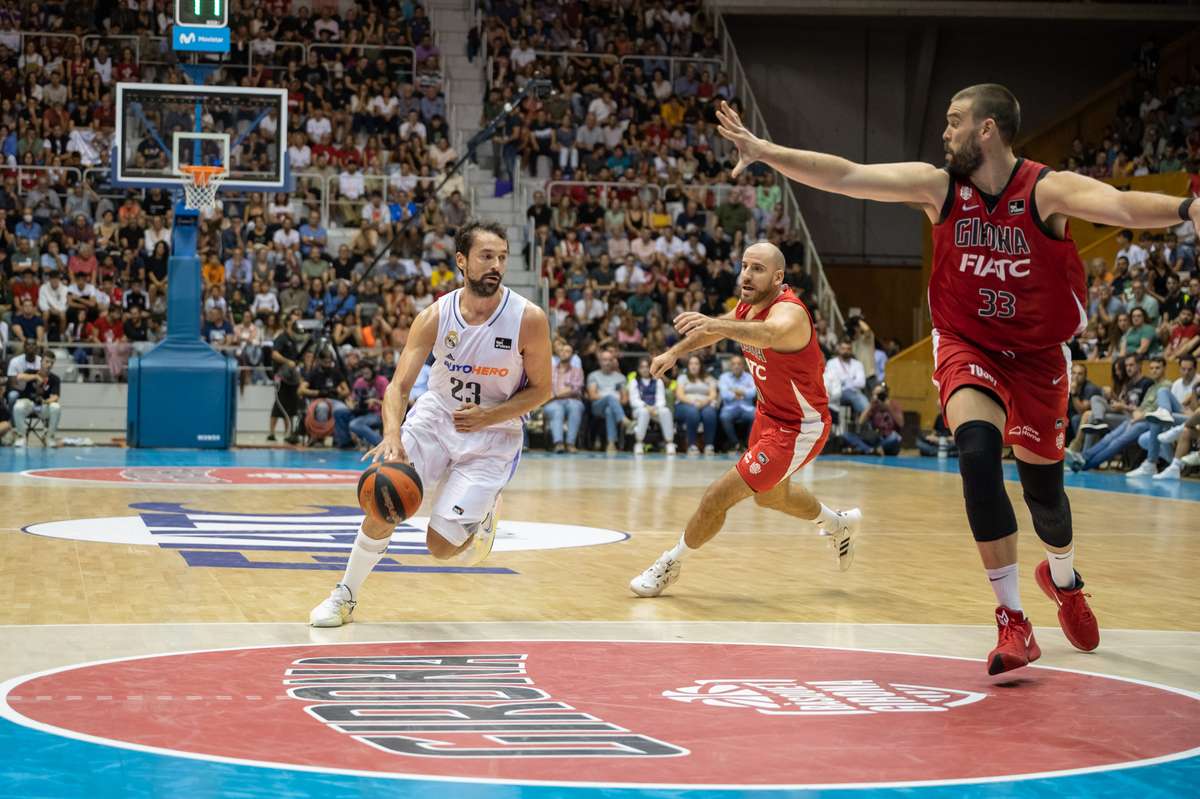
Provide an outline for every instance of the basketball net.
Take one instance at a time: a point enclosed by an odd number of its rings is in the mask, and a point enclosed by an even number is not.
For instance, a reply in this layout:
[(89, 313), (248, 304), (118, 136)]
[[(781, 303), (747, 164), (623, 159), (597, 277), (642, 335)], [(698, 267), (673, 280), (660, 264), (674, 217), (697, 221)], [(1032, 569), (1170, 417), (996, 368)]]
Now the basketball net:
[(183, 178), (182, 183), (186, 208), (201, 211), (212, 211), (216, 204), (216, 194), (220, 184), (227, 175), (227, 170), (224, 166), (202, 165), (179, 165), (178, 169)]

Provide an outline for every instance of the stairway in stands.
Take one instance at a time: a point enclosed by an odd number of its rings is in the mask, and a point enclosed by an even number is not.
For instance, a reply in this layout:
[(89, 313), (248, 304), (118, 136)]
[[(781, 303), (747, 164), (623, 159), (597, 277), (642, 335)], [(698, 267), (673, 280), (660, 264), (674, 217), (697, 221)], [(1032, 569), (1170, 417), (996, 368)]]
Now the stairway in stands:
[[(467, 141), (480, 129), (485, 85), (482, 64), (478, 56), (474, 62), (469, 61), (466, 54), (467, 35), (473, 23), (469, 3), (462, 0), (426, 0), (433, 28), (438, 34), (448, 95), (449, 121), (453, 145), (460, 154), (464, 152)], [(490, 144), (485, 144), (478, 149), (479, 163), (467, 166), (465, 175), (470, 195), (467, 199), (474, 215), (485, 220), (500, 222), (508, 231), (510, 254), (506, 284), (528, 298), (538, 300), (537, 276), (529, 269), (523, 254), (526, 235), (524, 225), (525, 211), (514, 191), (501, 198), (495, 197), (495, 177), (492, 169)]]

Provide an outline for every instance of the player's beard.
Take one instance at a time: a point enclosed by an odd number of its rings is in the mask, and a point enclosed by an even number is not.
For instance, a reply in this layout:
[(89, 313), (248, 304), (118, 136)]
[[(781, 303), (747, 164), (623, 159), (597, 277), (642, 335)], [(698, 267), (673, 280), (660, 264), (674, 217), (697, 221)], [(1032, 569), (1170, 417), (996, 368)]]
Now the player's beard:
[[(766, 301), (771, 295), (774, 289), (773, 285), (763, 290), (758, 290), (751, 286), (744, 286), (742, 292), (741, 301), (752, 306), (758, 305)], [(748, 297), (745, 292), (747, 288), (751, 293)]]
[[(466, 277), (466, 283), (471, 292), (477, 296), (482, 297), (489, 297), (494, 295), (499, 289), (502, 283), (502, 277), (497, 273), (488, 273), (476, 280)], [(496, 277), (494, 281), (487, 280), (488, 277)]]
[(970, 176), (983, 164), (983, 153), (977, 138), (977, 134), (973, 132), (971, 135), (957, 151), (947, 151), (949, 158), (947, 165), (947, 169), (951, 176), (959, 180), (969, 180)]

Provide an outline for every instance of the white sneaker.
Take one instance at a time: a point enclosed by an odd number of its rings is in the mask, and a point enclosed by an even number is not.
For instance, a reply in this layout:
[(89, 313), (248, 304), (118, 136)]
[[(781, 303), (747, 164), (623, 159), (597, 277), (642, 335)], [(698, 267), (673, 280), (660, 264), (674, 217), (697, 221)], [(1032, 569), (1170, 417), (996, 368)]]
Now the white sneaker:
[(1194, 451), (1183, 456), (1181, 460), (1184, 465), (1193, 467), (1200, 466), (1200, 451)]
[(1162, 471), (1152, 478), (1158, 480), (1177, 480), (1181, 479), (1181, 474), (1182, 470), (1178, 461), (1174, 461)]
[(27, 446), (27, 440), (25, 436), (18, 436), (15, 440), (13, 444), (13, 448), (23, 448)]
[(692, 456), (700, 455), (700, 451), (698, 447), (694, 445), (688, 447), (687, 451), (687, 455)]
[(310, 625), (314, 627), (330, 628), (339, 627), (353, 621), (352, 616), (357, 603), (351, 597), (351, 593), (345, 585), (338, 583), (331, 592), (330, 596), (313, 609), (310, 613)]
[(1146, 418), (1152, 418), (1168, 424), (1174, 424), (1175, 420), (1173, 415), (1169, 409), (1158, 407), (1146, 414)]
[(1159, 434), (1158, 437), (1159, 442), (1163, 444), (1172, 444), (1176, 443), (1185, 428), (1185, 425), (1179, 424)]
[(635, 443), (633, 450), (633, 454), (636, 456), (641, 456), (645, 454), (646, 447), (643, 443)]
[(1134, 479), (1146, 477), (1153, 477), (1157, 471), (1156, 464), (1151, 462), (1150, 459), (1146, 459), (1136, 468), (1126, 473), (1125, 477)]
[(838, 571), (845, 571), (849, 569), (854, 559), (854, 537), (857, 533), (861, 524), (862, 514), (860, 509), (855, 508), (838, 512), (839, 524), (835, 529), (820, 528), (821, 534), (829, 536), (835, 554)]
[(673, 442), (668, 442), (666, 445), (666, 455), (673, 456), (677, 454), (677, 445)]
[(641, 574), (630, 581), (630, 589), (639, 597), (648, 598), (660, 595), (665, 589), (679, 578), (681, 567), (681, 562), (670, 558), (668, 553), (664, 552), (652, 565)]
[(707, 445), (704, 449), (704, 456), (711, 456), (715, 454), (715, 448), (711, 445)]
[(59, 440), (57, 436), (50, 436), (47, 441), (47, 446), (51, 448), (55, 448), (59, 447)]

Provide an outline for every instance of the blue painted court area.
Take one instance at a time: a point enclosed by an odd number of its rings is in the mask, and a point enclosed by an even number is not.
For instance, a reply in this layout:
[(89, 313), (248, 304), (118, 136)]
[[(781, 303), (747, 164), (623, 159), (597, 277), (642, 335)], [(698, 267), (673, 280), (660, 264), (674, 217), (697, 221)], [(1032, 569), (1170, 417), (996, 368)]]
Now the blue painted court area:
[(703, 790), (546, 786), (376, 778), (205, 761), (116, 748), (36, 731), (5, 720), (0, 721), (0, 750), (8, 753), (0, 772), (2, 795), (27, 799), (67, 799), (87, 796), (96, 799), (154, 799), (165, 797), (268, 799), (324, 799), (332, 796), (383, 799), (652, 799), (687, 797), (694, 799), (735, 799), (739, 797), (818, 798), (833, 797), (948, 799), (1063, 797), (1137, 797), (1141, 799), (1194, 796), (1200, 777), (1200, 757), (1135, 768), (1045, 779), (937, 786), (776, 790)]

